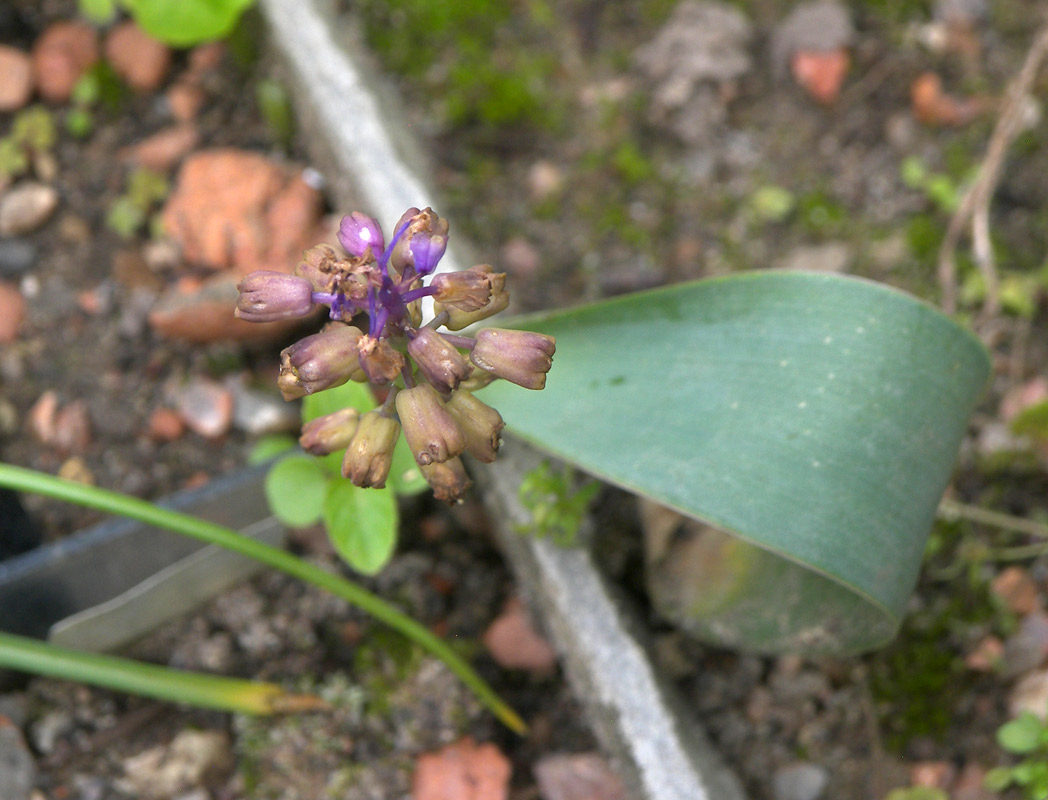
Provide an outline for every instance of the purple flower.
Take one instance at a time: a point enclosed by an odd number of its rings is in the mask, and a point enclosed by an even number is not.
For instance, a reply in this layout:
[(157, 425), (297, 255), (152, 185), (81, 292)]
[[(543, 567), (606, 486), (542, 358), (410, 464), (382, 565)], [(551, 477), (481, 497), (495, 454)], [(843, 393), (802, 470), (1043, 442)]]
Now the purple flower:
[(305, 278), (280, 272), (263, 270), (253, 272), (242, 279), (237, 286), (240, 293), (234, 313), (236, 317), (252, 322), (270, 322), (297, 318), (306, 316), (316, 307), (312, 297), (313, 285)]
[(477, 332), (475, 345), (470, 354), (471, 359), (476, 366), (523, 387), (538, 390), (544, 388), (555, 350), (555, 341), (553, 337), (527, 331), (488, 328)]

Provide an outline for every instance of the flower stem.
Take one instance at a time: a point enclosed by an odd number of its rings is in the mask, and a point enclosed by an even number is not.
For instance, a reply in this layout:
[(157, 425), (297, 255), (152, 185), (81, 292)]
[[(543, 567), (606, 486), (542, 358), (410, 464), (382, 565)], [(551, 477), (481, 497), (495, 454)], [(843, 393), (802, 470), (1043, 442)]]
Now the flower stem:
[(363, 587), (281, 550), (237, 533), (229, 528), (113, 491), (77, 483), (25, 468), (0, 463), (0, 486), (43, 495), (102, 511), (127, 517), (216, 545), (241, 554), (333, 593), (382, 621), (443, 661), (493, 714), (515, 733), (525, 733), (527, 725), (449, 645), (426, 628)]

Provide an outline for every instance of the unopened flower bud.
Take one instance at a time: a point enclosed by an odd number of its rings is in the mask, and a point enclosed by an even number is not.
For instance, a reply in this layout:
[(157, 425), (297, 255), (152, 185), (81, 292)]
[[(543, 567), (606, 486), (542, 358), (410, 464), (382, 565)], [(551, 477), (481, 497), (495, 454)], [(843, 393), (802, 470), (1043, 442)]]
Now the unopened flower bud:
[(278, 386), (287, 401), (346, 383), (359, 365), (357, 342), (363, 333), (357, 328), (340, 324), (332, 324), (319, 333), (306, 337), (282, 351)]
[(434, 302), (434, 310), (437, 315), (444, 311), (449, 315), (445, 325), (451, 331), (461, 330), (477, 322), (488, 318), (505, 310), (509, 304), (509, 293), (502, 289), (495, 290), (493, 285), (493, 290), (487, 303), (479, 309), (472, 311), (468, 311), (438, 302)]
[(536, 390), (544, 388), (547, 373), (551, 367), (555, 348), (555, 338), (534, 332), (491, 328), (487, 328), (477, 332), (475, 345), (469, 356), (475, 365), (522, 387)]
[(371, 382), (377, 385), (384, 385), (390, 383), (400, 374), (402, 369), (407, 364), (403, 354), (396, 350), (384, 339), (376, 339), (369, 336), (363, 336), (357, 343), (359, 358), (359, 364)]
[(444, 309), (455, 309), (466, 312), (477, 311), (486, 307), (491, 303), (493, 296), (505, 293), (505, 273), (495, 273), (489, 265), (476, 265), (466, 270), (439, 274), (432, 279), (430, 286), (436, 290), (433, 296), (435, 302), (439, 302)]
[(359, 416), (357, 409), (350, 407), (311, 420), (303, 425), (299, 443), (306, 452), (319, 456), (326, 455), (347, 448), (358, 426)]
[(331, 246), (324, 244), (319, 244), (305, 251), (303, 258), (294, 269), (295, 275), (308, 280), (316, 292), (329, 293), (334, 290), (340, 277), (339, 261), (343, 261)]
[(234, 313), (236, 317), (252, 322), (270, 322), (307, 316), (316, 307), (312, 299), (313, 286), (307, 279), (281, 272), (263, 270), (250, 273), (236, 285), (240, 293)]
[(435, 498), (450, 503), (454, 503), (460, 501), (472, 483), (466, 472), (461, 459), (456, 457), (445, 461), (421, 466), (421, 472), (433, 490)]
[(447, 221), (441, 218), (429, 207), (422, 211), (412, 208), (402, 216), (397, 226), (397, 231), (407, 222), (407, 228), (397, 241), (390, 258), (390, 265), (401, 274), (407, 266), (412, 266), (418, 275), (427, 275), (433, 271), (446, 249), (449, 226)]
[(418, 330), (414, 338), (410, 340), (407, 346), (408, 353), (413, 359), (422, 373), (438, 392), (445, 395), (457, 388), (460, 382), (469, 376), (472, 370), (470, 363), (444, 336), (430, 328), (425, 327)]
[(374, 487), (383, 488), (390, 471), (394, 449), (400, 432), (400, 425), (395, 419), (385, 416), (378, 410), (366, 412), (360, 419), (357, 428), (347, 448), (343, 459), (342, 474), (354, 484), (362, 488)]
[(456, 422), (466, 439), (466, 452), (486, 464), (495, 461), (501, 441), (500, 436), (505, 424), (498, 411), (479, 400), (466, 390), (458, 389), (445, 404), (445, 408)]
[(399, 392), (396, 397), (396, 406), (407, 443), (417, 462), (421, 466), (445, 461), (462, 453), (466, 444), (465, 437), (450, 414), (445, 410), (444, 405), (435, 389), (427, 384), (422, 384)]
[(373, 257), (378, 257), (383, 253), (385, 246), (383, 234), (377, 220), (364, 214), (355, 211), (350, 215), (342, 218), (337, 236), (339, 241), (348, 253), (358, 258), (364, 257), (369, 248)]

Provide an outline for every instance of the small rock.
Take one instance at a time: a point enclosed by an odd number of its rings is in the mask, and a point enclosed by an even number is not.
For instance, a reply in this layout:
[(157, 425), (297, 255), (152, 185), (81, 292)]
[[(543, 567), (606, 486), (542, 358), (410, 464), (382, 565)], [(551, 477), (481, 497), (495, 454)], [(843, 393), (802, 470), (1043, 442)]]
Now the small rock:
[(1002, 674), (1006, 677), (1013, 677), (1040, 666), (1048, 655), (1048, 615), (1041, 610), (1023, 616), (1018, 630), (1005, 641)]
[(32, 95), (33, 87), (32, 67), (30, 57), (19, 49), (5, 45), (0, 45), (0, 112), (6, 112), (15, 111), (25, 106)]
[(53, 438), (50, 443), (60, 454), (83, 454), (87, 449), (91, 440), (91, 421), (87, 406), (82, 400), (75, 400), (62, 407), (55, 416)]
[(164, 442), (174, 441), (183, 435), (185, 428), (185, 424), (182, 418), (176, 411), (166, 408), (157, 408), (152, 414), (148, 423), (147, 434), (153, 441)]
[(57, 207), (59, 198), (57, 190), (52, 186), (35, 182), (24, 182), (11, 188), (0, 197), (0, 235), (5, 237), (27, 233), (37, 229), (50, 217)]
[(7, 800), (29, 800), (36, 778), (36, 764), (18, 727), (6, 717), (0, 715), (0, 798)]
[(178, 734), (170, 745), (151, 748), (124, 761), (123, 766), (127, 781), (143, 796), (151, 798), (169, 797), (220, 781), (227, 776), (234, 766), (234, 759), (228, 736), (221, 731), (207, 731), (185, 730)]
[(775, 262), (774, 267), (782, 269), (840, 273), (846, 271), (853, 258), (853, 253), (850, 246), (842, 242), (828, 242), (818, 245), (804, 245), (796, 247), (780, 259)]
[(1037, 584), (1026, 569), (1018, 566), (1012, 566), (1005, 569), (996, 576), (991, 583), (991, 590), (1012, 612), (1022, 615), (1028, 614), (1036, 609), (1039, 604), (1039, 592)]
[(848, 8), (833, 0), (818, 0), (797, 4), (773, 32), (771, 44), (771, 61), (776, 76), (783, 77), (797, 53), (829, 53), (850, 47), (854, 36), (854, 30)]
[(985, 19), (988, 14), (988, 5), (987, 0), (936, 0), (933, 9), (933, 18), (951, 25), (963, 25), (970, 26)]
[[(0, 437), (7, 437), (17, 432), (19, 425), (19, 419), (17, 409), (11, 401), (3, 397), (0, 397)], [(0, 714), (5, 713), (1, 704), (0, 706)]]
[(931, 72), (925, 72), (916, 78), (911, 86), (911, 107), (915, 118), (926, 125), (959, 126), (965, 125), (980, 116), (988, 107), (987, 102), (980, 98), (974, 97), (959, 99), (945, 92), (942, 85), (942, 81), (938, 74)]
[(284, 336), (300, 324), (298, 319), (267, 323), (252, 323), (233, 317), (239, 293), (236, 288), (238, 277), (225, 271), (202, 282), (185, 280), (166, 290), (159, 298), (148, 317), (150, 326), (161, 336), (201, 344), (222, 341), (270, 341)]
[(1000, 668), (1004, 662), (1005, 647), (1003, 642), (997, 637), (992, 635), (983, 638), (976, 645), (965, 657), (965, 665), (971, 670), (981, 672), (993, 672)]
[(50, 755), (55, 749), (59, 741), (74, 730), (75, 724), (71, 712), (61, 709), (55, 709), (46, 713), (35, 722), (30, 729), (30, 737), (35, 750), (44, 755)]
[(226, 50), (225, 44), (221, 41), (213, 41), (196, 46), (188, 53), (188, 62), (189, 72), (197, 78), (215, 70), (220, 66)]
[(166, 172), (172, 169), (179, 161), (196, 147), (199, 142), (199, 131), (193, 124), (181, 123), (153, 134), (147, 138), (121, 151), (121, 156), (132, 162), (159, 172)]
[(26, 423), (29, 431), (41, 444), (48, 444), (53, 441), (55, 433), (55, 419), (59, 405), (57, 393), (52, 390), (46, 390), (30, 408), (26, 417)]
[(301, 416), (297, 407), (284, 401), (280, 396), (270, 391), (260, 391), (246, 386), (244, 380), (240, 376), (226, 382), (233, 394), (234, 410), (233, 425), (237, 429), (256, 436), (265, 434), (297, 432), (301, 425)]
[(723, 3), (686, 0), (678, 4), (670, 18), (651, 41), (636, 52), (637, 65), (651, 88), (652, 117), (655, 123), (668, 123), (671, 129), (687, 143), (698, 143), (726, 117), (725, 99), (732, 91), (721, 91), (752, 69), (748, 46), (753, 34), (751, 24), (738, 9)]
[(1048, 717), (1048, 670), (1040, 670), (1027, 674), (1017, 682), (1010, 693), (1008, 703), (1009, 713), (1012, 718), (1019, 716), (1022, 712), (1030, 712), (1044, 722)]
[(51, 102), (64, 102), (69, 99), (77, 82), (99, 59), (99, 51), (96, 33), (89, 24), (78, 22), (56, 22), (49, 26), (37, 40), (32, 50), (32, 62), (37, 87), (43, 97)]
[(823, 105), (831, 105), (838, 99), (841, 87), (850, 65), (850, 57), (847, 49), (840, 48), (829, 51), (796, 51), (790, 59), (791, 74), (796, 82), (817, 102)]
[(7, 283), (0, 282), (0, 344), (8, 344), (16, 340), (26, 314), (26, 305), (25, 300), (18, 288)]
[(910, 779), (911, 785), (920, 787), (937, 788), (944, 790), (949, 788), (954, 778), (956, 770), (952, 764), (946, 761), (922, 761), (912, 766), (910, 770)]
[(243, 274), (259, 268), (290, 272), (304, 249), (310, 246), (320, 220), (321, 200), (319, 192), (308, 185), (301, 176), (260, 154), (230, 149), (197, 152), (182, 164), (175, 189), (163, 209), (164, 229), (180, 244), (186, 261), (216, 269), (232, 267)]
[(484, 643), (494, 659), (499, 665), (507, 669), (519, 669), (542, 673), (552, 672), (556, 664), (556, 654), (545, 638), (538, 633), (532, 624), (526, 608), (519, 598), (512, 598), (498, 618), (491, 623), (483, 637)]
[(567, 755), (558, 754), (543, 756), (535, 765), (534, 770), (541, 797), (545, 800), (626, 800), (627, 795), (621, 781), (604, 758), (597, 753), (582, 753)]
[(492, 744), (476, 745), (469, 736), (436, 752), (423, 754), (418, 759), (413, 779), (412, 800), (507, 800), (511, 767), (509, 760)]
[(37, 258), (37, 247), (32, 242), (16, 238), (0, 239), (0, 276), (11, 277), (21, 276), (33, 267)]
[(192, 121), (196, 118), (206, 101), (206, 95), (202, 87), (195, 81), (184, 79), (180, 79), (169, 88), (166, 93), (166, 99), (174, 119), (183, 123)]
[(777, 770), (772, 777), (773, 797), (777, 800), (818, 800), (822, 795), (829, 781), (829, 777), (826, 770), (822, 767), (811, 763), (798, 763)]
[(177, 243), (168, 238), (152, 239), (143, 246), (143, 256), (149, 269), (158, 273), (174, 271), (182, 263), (181, 256), (181, 250)]
[(62, 463), (57, 472), (58, 477), (74, 482), (89, 486), (95, 485), (95, 476), (84, 460), (77, 456), (73, 456)]
[(514, 236), (507, 241), (501, 250), (501, 266), (514, 277), (519, 277), (523, 279), (534, 277), (541, 267), (541, 256), (537, 249), (526, 239), (521, 236)]
[(233, 397), (229, 390), (217, 382), (204, 378), (194, 378), (174, 392), (174, 403), (183, 420), (191, 430), (207, 438), (217, 438), (226, 434), (230, 429), (233, 417)]
[(560, 194), (564, 184), (564, 173), (556, 164), (547, 160), (538, 160), (528, 169), (527, 182), (531, 201), (538, 203)]
[(171, 52), (166, 45), (150, 36), (131, 20), (117, 25), (109, 31), (104, 44), (105, 55), (115, 72), (123, 78), (132, 88), (142, 91), (152, 91), (160, 86), (167, 74), (171, 61)]

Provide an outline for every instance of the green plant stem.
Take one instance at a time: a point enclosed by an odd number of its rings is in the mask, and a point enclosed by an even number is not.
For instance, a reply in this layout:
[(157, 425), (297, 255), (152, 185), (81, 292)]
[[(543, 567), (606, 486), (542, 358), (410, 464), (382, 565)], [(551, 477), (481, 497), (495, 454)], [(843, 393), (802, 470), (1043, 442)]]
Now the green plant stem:
[(1040, 523), (1000, 512), (993, 511), (951, 500), (943, 499), (939, 506), (939, 516), (947, 520), (962, 519), (991, 527), (1017, 532), (1044, 539), (1048, 539), (1048, 526)]
[(26, 637), (0, 632), (0, 667), (13, 669), (96, 685), (164, 700), (226, 711), (255, 714), (325, 709), (327, 705), (321, 698), (311, 695), (292, 694), (275, 684), (183, 671), (112, 656), (66, 649)]
[(241, 535), (226, 527), (109, 490), (76, 483), (32, 470), (0, 463), (0, 486), (43, 495), (136, 520), (204, 541), (246, 556), (331, 592), (365, 611), (399, 632), (443, 661), (494, 715), (513, 731), (523, 734), (527, 725), (463, 659), (436, 635), (368, 590), (276, 548)]

